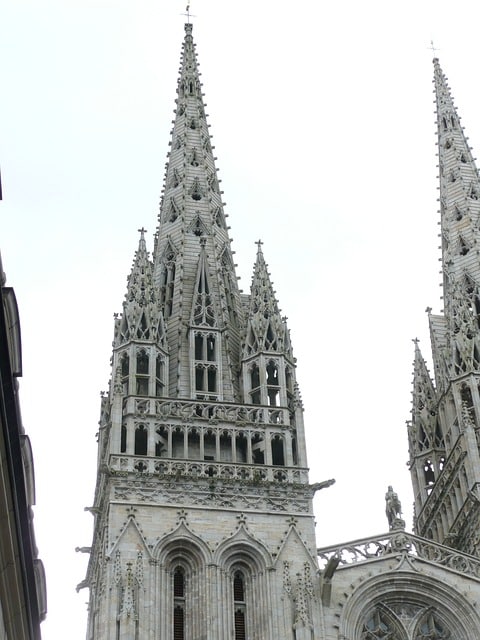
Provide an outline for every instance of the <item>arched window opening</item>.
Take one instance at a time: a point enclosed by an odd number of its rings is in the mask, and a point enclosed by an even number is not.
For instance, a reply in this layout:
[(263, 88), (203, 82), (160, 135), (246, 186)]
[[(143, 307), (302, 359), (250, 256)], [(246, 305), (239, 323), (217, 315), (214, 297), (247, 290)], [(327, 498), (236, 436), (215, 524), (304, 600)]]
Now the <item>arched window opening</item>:
[(121, 371), (123, 391), (124, 394), (127, 395), (129, 390), (129, 358), (128, 354), (124, 353), (121, 358)]
[(456, 128), (456, 121), (453, 115), (451, 117), (451, 122), (452, 128)]
[(435, 483), (435, 472), (433, 464), (431, 460), (430, 459), (426, 459), (424, 463), (424, 472), (425, 484), (430, 487), (434, 485)]
[(155, 456), (160, 457), (166, 454), (168, 445), (168, 434), (166, 428), (162, 426), (157, 429), (155, 433), (157, 437), (155, 443)]
[(173, 621), (173, 640), (185, 640), (185, 577), (183, 569), (180, 567), (176, 567), (173, 577), (173, 594), (174, 598)]
[(265, 456), (264, 451), (265, 447), (265, 443), (262, 437), (258, 434), (254, 434), (252, 441), (252, 457), (255, 464), (265, 464)]
[(214, 461), (216, 457), (216, 435), (212, 431), (208, 431), (204, 437), (204, 460), (209, 461)]
[(166, 321), (171, 316), (173, 304), (174, 287), (176, 271), (175, 266), (175, 253), (171, 250), (167, 250), (162, 267), (160, 278), (160, 301)]
[(205, 370), (203, 366), (199, 365), (198, 364), (195, 368), (195, 387), (197, 392), (200, 391), (205, 391), (205, 387), (204, 372)]
[(448, 128), (447, 121), (445, 117), (442, 118), (443, 128), (445, 132)]
[(283, 439), (278, 435), (273, 438), (271, 442), (272, 454), (272, 464), (276, 466), (285, 466)]
[(204, 336), (201, 334), (196, 334), (195, 337), (194, 341), (195, 349), (195, 359), (198, 360), (202, 360), (204, 359), (203, 354), (204, 356)]
[(188, 452), (189, 458), (200, 459), (200, 435), (197, 429), (193, 429), (188, 435)]
[(147, 353), (143, 350), (137, 354), (137, 361), (136, 370), (137, 374), (147, 374), (148, 376), (149, 370), (149, 358)]
[(270, 360), (266, 367), (267, 388), (268, 404), (271, 406), (278, 406), (279, 402), (279, 391), (278, 368), (276, 363), (272, 360)]
[(144, 396), (148, 395), (149, 389), (149, 357), (147, 353), (143, 350), (137, 354), (136, 361), (136, 394)]
[(165, 365), (163, 357), (161, 355), (157, 355), (156, 362), (156, 369), (155, 371), (156, 375), (155, 386), (156, 396), (159, 397), (164, 396), (165, 382), (164, 378), (165, 374)]
[(211, 366), (207, 368), (207, 375), (208, 391), (214, 393), (216, 392), (217, 388), (217, 372), (215, 367)]
[(178, 426), (172, 433), (172, 457), (177, 458), (182, 458), (184, 454), (184, 435), (182, 429)]
[(275, 362), (271, 360), (272, 361), (269, 361), (266, 368), (267, 378), (267, 385), (278, 385), (278, 369)]
[(208, 335), (206, 341), (207, 362), (208, 361), (215, 361), (216, 357), (215, 356), (215, 337), (212, 335)]
[(430, 610), (421, 621), (417, 630), (413, 637), (416, 640), (441, 640), (451, 638), (451, 632), (439, 621), (437, 616)]
[[(250, 373), (250, 382), (252, 401), (253, 404), (260, 404), (260, 395), (259, 391), (260, 383), (260, 378), (259, 369), (257, 364), (253, 364)], [(253, 400), (253, 395), (258, 396), (258, 401)], [(258, 394), (254, 392), (258, 390)]]
[(237, 462), (247, 462), (247, 452), (248, 448), (247, 441), (245, 434), (239, 433), (236, 439), (236, 454)]
[(145, 425), (139, 425), (135, 430), (135, 436), (134, 455), (147, 455), (147, 451), (148, 431)]
[(121, 424), (121, 436), (120, 451), (121, 453), (125, 453), (127, 449), (127, 428), (125, 424)]
[(363, 627), (362, 640), (384, 640), (387, 638), (397, 638), (389, 622), (382, 612), (377, 609), (368, 616)]
[(461, 393), (462, 411), (466, 411), (470, 419), (475, 423), (475, 413), (472, 393), (470, 388), (467, 384), (463, 384), (461, 388)]
[(234, 573), (233, 584), (234, 617), (235, 633), (235, 640), (246, 640), (246, 614), (245, 591), (244, 579), (243, 574), (239, 571)]
[(230, 434), (225, 430), (220, 436), (220, 456), (222, 461), (232, 461), (232, 438)]

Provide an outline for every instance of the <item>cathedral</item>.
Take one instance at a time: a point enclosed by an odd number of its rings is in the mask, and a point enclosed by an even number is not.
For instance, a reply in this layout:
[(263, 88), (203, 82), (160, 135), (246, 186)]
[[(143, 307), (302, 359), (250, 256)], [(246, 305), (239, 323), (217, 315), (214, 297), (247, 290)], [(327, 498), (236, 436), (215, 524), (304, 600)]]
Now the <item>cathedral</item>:
[(444, 306), (442, 315), (429, 314), (434, 374), (433, 381), (419, 348), (415, 343), (413, 410), (408, 426), (409, 462), (415, 501), (414, 535), (406, 532), (399, 499), (391, 486), (386, 493), (386, 533), (317, 550), (312, 499), (315, 493), (334, 482), (309, 483), (302, 403), (289, 331), (276, 298), (260, 241), (258, 245), (249, 294), (239, 291), (227, 222), (206, 117), (191, 24), (186, 23), (173, 124), (157, 228), (151, 253), (142, 227), (128, 280), (122, 311), (115, 318), (110, 386), (101, 401), (96, 490), (92, 507), (94, 530), (87, 575), (80, 587), (89, 587), (88, 640), (474, 640), (480, 638), (480, 347), (480, 179), (438, 60), (433, 60), (437, 109)]

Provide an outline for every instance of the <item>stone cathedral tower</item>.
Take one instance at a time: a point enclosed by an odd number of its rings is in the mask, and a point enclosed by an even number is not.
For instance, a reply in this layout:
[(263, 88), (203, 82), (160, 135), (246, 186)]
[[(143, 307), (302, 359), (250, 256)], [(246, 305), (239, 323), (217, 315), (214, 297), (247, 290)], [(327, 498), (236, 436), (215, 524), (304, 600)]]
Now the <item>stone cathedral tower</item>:
[(309, 486), (301, 402), (288, 330), (279, 309), (259, 242), (249, 295), (239, 292), (226, 220), (205, 112), (191, 25), (186, 24), (174, 121), (153, 255), (148, 252), (143, 228), (130, 274), (123, 309), (115, 321), (110, 391), (102, 398), (98, 453), (98, 473), (94, 504), (94, 535), (86, 583), (90, 589), (88, 640), (280, 639), (308, 638), (319, 625), (319, 610), (312, 606), (313, 584), (317, 569), (312, 502), (313, 491), (328, 484)]
[(480, 260), (480, 178), (444, 75), (437, 59), (434, 59), (434, 74), (437, 114), (440, 191), (441, 237), (444, 312), (440, 315), (429, 314), (435, 384), (434, 386), (417, 342), (415, 350), (413, 405), (412, 421), (409, 428), (410, 464), (415, 502), (415, 530), (420, 535), (469, 554), (480, 555)]

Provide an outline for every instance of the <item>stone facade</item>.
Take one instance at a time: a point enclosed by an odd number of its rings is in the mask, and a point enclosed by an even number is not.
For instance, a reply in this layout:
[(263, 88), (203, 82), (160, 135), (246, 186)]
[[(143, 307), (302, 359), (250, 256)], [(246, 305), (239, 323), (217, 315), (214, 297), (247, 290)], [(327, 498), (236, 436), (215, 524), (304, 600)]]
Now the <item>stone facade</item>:
[[(82, 585), (91, 589), (87, 640), (342, 640), (480, 638), (480, 619), (475, 609), (480, 595), (480, 562), (474, 554), (476, 529), (470, 518), (476, 507), (475, 483), (468, 478), (462, 510), (469, 518), (456, 520), (463, 547), (456, 551), (444, 545), (447, 535), (433, 535), (432, 497), (456, 483), (458, 461), (465, 461), (476, 440), (472, 405), (460, 400), (464, 440), (450, 443), (447, 456), (446, 431), (432, 422), (433, 413), (416, 403), (411, 429), (412, 476), (417, 496), (417, 529), (424, 537), (405, 533), (400, 503), (390, 487), (386, 497), (390, 533), (326, 549), (316, 550), (312, 504), (313, 493), (334, 481), (309, 485), (301, 398), (296, 381), (296, 369), (286, 321), (281, 315), (259, 241), (250, 294), (239, 292), (219, 183), (207, 125), (191, 25), (186, 24), (172, 136), (152, 257), (147, 250), (145, 231), (141, 229), (122, 312), (115, 319), (111, 384), (101, 403), (97, 484), (92, 511), (95, 521), (87, 578)], [(436, 392), (417, 347), (415, 387), (433, 404)], [(417, 486), (426, 470), (425, 455), (444, 470), (429, 490)], [(433, 442), (428, 451), (419, 446), (420, 421)], [(443, 79), (436, 62), (437, 92), (441, 92)], [(442, 386), (445, 399), (452, 385), (444, 376)], [(472, 241), (467, 230), (461, 230), (464, 244)]]

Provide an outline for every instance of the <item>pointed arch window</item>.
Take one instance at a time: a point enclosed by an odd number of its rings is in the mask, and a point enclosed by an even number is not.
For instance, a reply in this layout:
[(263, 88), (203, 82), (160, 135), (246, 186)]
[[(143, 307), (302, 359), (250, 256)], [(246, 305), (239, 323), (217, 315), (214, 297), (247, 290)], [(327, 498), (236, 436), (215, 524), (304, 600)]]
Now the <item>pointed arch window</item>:
[(147, 455), (148, 431), (145, 425), (142, 424), (137, 426), (135, 430), (135, 434), (134, 455)]
[(127, 449), (127, 428), (125, 424), (121, 424), (121, 436), (120, 451), (121, 453), (125, 453)]
[(429, 611), (420, 622), (416, 631), (413, 636), (414, 640), (445, 640), (452, 637), (451, 633), (432, 611)]
[(155, 394), (157, 397), (161, 397), (164, 395), (165, 387), (165, 362), (163, 356), (157, 355), (156, 359), (155, 370)]
[(275, 435), (271, 440), (272, 458), (272, 464), (276, 466), (285, 466), (284, 443), (283, 439), (280, 435)]
[(124, 353), (121, 357), (121, 375), (123, 390), (124, 395), (128, 395), (129, 389), (129, 357), (127, 353)]
[(375, 609), (367, 618), (363, 627), (362, 640), (400, 640), (399, 636), (394, 631), (390, 621), (385, 614), (378, 609)]
[(239, 571), (235, 571), (233, 578), (233, 594), (234, 612), (235, 640), (246, 640), (246, 615), (245, 580), (243, 572)]
[(270, 360), (267, 364), (266, 369), (267, 388), (268, 404), (271, 406), (278, 406), (279, 402), (279, 378), (278, 365), (274, 360)]
[(176, 268), (175, 262), (176, 258), (175, 254), (172, 250), (168, 250), (165, 255), (161, 269), (160, 282), (160, 302), (164, 314), (164, 318), (168, 319), (172, 314)]
[(145, 396), (149, 394), (149, 356), (146, 351), (142, 349), (142, 350), (137, 353), (136, 360), (136, 395)]
[(258, 365), (255, 362), (250, 369), (250, 402), (253, 404), (261, 404), (260, 379), (260, 373)]
[(424, 462), (424, 474), (425, 484), (427, 487), (427, 493), (430, 493), (432, 488), (435, 483), (436, 478), (435, 477), (435, 471), (434, 466), (432, 460), (428, 458)]
[(185, 640), (185, 574), (182, 567), (178, 567), (174, 570), (173, 579), (173, 640)]

